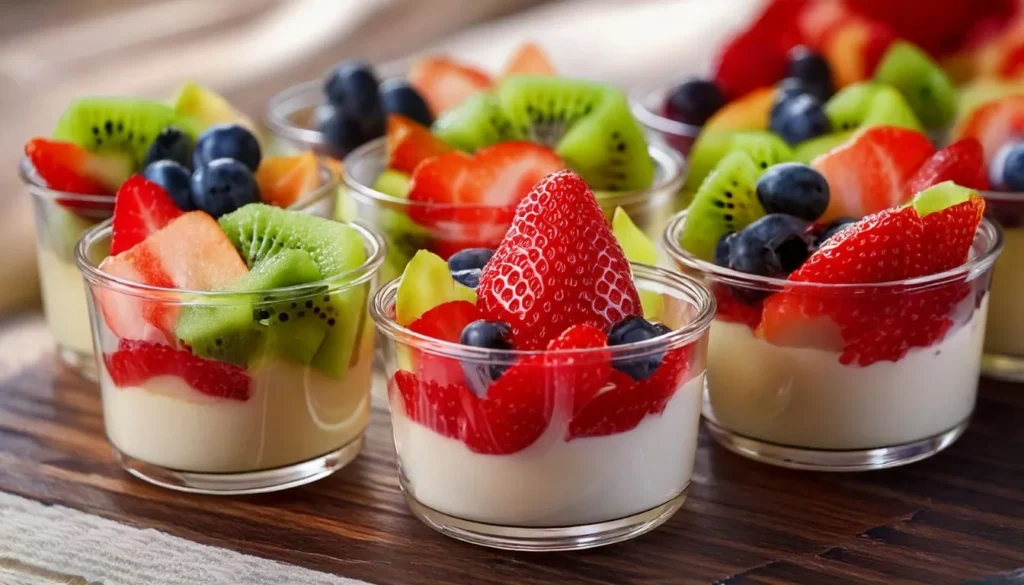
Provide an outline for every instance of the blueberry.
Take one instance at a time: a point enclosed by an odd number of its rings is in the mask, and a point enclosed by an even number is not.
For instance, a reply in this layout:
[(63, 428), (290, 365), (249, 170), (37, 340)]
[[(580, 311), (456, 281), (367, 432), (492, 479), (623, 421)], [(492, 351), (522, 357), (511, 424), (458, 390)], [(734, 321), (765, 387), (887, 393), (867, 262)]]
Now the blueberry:
[(475, 289), (479, 286), (479, 283), (482, 272), (480, 269), (469, 269), (465, 270), (461, 270), (453, 271), (452, 274), (453, 279), (461, 284), (470, 288)]
[(219, 124), (209, 128), (199, 136), (193, 156), (193, 169), (198, 169), (217, 159), (227, 158), (236, 160), (244, 164), (254, 173), (258, 168), (261, 160), (261, 151), (259, 143), (253, 134), (243, 126), (235, 124)]
[(990, 166), (989, 175), (993, 187), (1002, 190), (1015, 192), (1024, 191), (1024, 141), (1009, 142), (999, 149)]
[(772, 166), (763, 173), (756, 185), (756, 193), (762, 206), (768, 214), (778, 213), (791, 215), (812, 222), (822, 216), (828, 207), (830, 199), (829, 185), (825, 177), (812, 167), (798, 163), (783, 163)]
[(686, 81), (672, 90), (665, 104), (665, 112), (668, 117), (687, 124), (696, 125), (702, 125), (717, 111), (724, 106), (726, 101), (723, 93), (713, 81), (694, 78)]
[[(514, 347), (509, 341), (511, 334), (511, 329), (507, 324), (495, 321), (477, 320), (466, 325), (460, 335), (459, 342), (464, 345), (478, 348), (494, 350), (510, 350)], [(467, 360), (461, 363), (466, 382), (472, 391), (479, 396), (483, 397), (489, 384), (500, 377), (509, 366), (504, 363), (492, 363), (501, 359), (490, 358), (471, 361)]]
[[(608, 334), (608, 346), (617, 346), (631, 344), (646, 341), (664, 334), (664, 329), (657, 326), (638, 316), (629, 316), (612, 326)], [(612, 360), (612, 366), (637, 381), (646, 379), (653, 375), (662, 362), (664, 355), (663, 351), (651, 354), (628, 358), (616, 358)]]
[(401, 114), (425, 126), (430, 126), (434, 121), (433, 116), (424, 98), (405, 80), (394, 77), (383, 82), (379, 89), (384, 110), (388, 114)]
[(816, 248), (821, 246), (833, 236), (843, 230), (847, 227), (857, 222), (856, 218), (847, 217), (843, 217), (834, 220), (825, 226), (817, 235), (815, 243)]
[(813, 239), (807, 232), (808, 222), (792, 216), (783, 214), (769, 214), (757, 220), (736, 234), (730, 244), (729, 267), (738, 271), (768, 277), (784, 277), (801, 266), (810, 254)]
[(826, 115), (821, 100), (809, 94), (801, 94), (783, 101), (772, 111), (771, 120), (771, 130), (777, 134), (790, 145), (795, 145), (806, 140), (826, 134), (831, 131), (831, 123)]
[(805, 83), (807, 87), (814, 88), (813, 94), (823, 101), (827, 100), (834, 92), (833, 78), (830, 66), (824, 57), (805, 46), (798, 46), (789, 51), (787, 69), (788, 77), (799, 79)]
[(457, 252), (450, 257), (448, 261), (449, 268), (452, 272), (473, 269), (482, 269), (494, 254), (494, 250), (486, 248), (469, 248)]
[(149, 147), (143, 161), (144, 168), (157, 161), (166, 160), (174, 161), (191, 170), (192, 154), (194, 146), (192, 139), (189, 135), (174, 127), (166, 127), (158, 134)]
[(384, 135), (386, 128), (386, 119), (378, 90), (378, 81), (370, 66), (364, 62), (356, 60), (350, 60), (341, 63), (329, 73), (325, 82), (324, 89), (328, 102), (339, 108), (343, 109), (345, 113), (358, 128), (359, 144)]
[(195, 208), (205, 211), (215, 218), (231, 212), (247, 204), (259, 202), (259, 190), (252, 173), (246, 165), (234, 159), (220, 158), (196, 169), (191, 178), (192, 202)]
[(354, 117), (350, 116), (343, 110), (339, 108), (334, 108), (331, 112), (318, 126), (318, 130), (322, 133), (326, 153), (335, 158), (341, 159), (354, 149), (364, 143), (360, 126)]
[(729, 261), (731, 242), (735, 235), (733, 232), (722, 236), (716, 245), (714, 253), (714, 263), (720, 266), (728, 267)]
[(191, 171), (177, 161), (171, 160), (160, 160), (147, 165), (143, 172), (144, 178), (157, 184), (165, 189), (177, 207), (184, 211), (190, 211), (195, 209), (191, 199)]
[(784, 100), (800, 95), (809, 94), (826, 103), (832, 92), (830, 88), (823, 88), (815, 84), (799, 78), (789, 77), (782, 80), (776, 87), (776, 98), (773, 106), (773, 110), (779, 106)]

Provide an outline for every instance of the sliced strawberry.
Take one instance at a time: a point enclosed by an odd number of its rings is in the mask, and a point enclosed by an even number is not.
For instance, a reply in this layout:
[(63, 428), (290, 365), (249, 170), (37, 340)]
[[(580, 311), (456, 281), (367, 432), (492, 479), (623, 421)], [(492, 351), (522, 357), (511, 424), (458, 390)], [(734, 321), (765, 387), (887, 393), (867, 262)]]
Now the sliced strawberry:
[(1009, 141), (1024, 134), (1024, 95), (1010, 95), (977, 108), (954, 130), (954, 137), (958, 139), (973, 138), (981, 143), (986, 161), (991, 162), (999, 148)]
[[(462, 332), (466, 325), (484, 317), (474, 304), (466, 301), (452, 301), (437, 306), (429, 310), (408, 325), (410, 330), (432, 338), (450, 342), (458, 343)], [(417, 352), (415, 358), (417, 372), (422, 379), (444, 386), (463, 383), (464, 377), (462, 368), (459, 361), (425, 352)]]
[(978, 141), (972, 138), (957, 141), (938, 151), (921, 166), (908, 182), (904, 190), (908, 198), (934, 185), (947, 181), (952, 181), (960, 186), (982, 190), (988, 189), (988, 180), (982, 147)]
[(444, 57), (428, 57), (414, 64), (408, 75), (409, 82), (425, 99), (435, 116), (458, 105), (467, 97), (481, 91), (488, 91), (492, 86), (492, 81), (489, 75), (475, 68)]
[(734, 99), (761, 87), (773, 85), (786, 75), (787, 52), (802, 41), (798, 17), (811, 0), (772, 0), (750, 27), (735, 37), (727, 44), (717, 60), (714, 70), (714, 77), (718, 85), (729, 99)]
[(762, 315), (762, 301), (746, 302), (736, 298), (736, 292), (742, 294), (744, 291), (731, 288), (725, 285), (714, 283), (710, 287), (716, 299), (717, 309), (715, 318), (719, 320), (744, 324), (753, 329), (757, 328), (760, 323)]
[(451, 146), (432, 134), (429, 129), (402, 115), (394, 114), (388, 117), (386, 140), (388, 148), (389, 160), (389, 167), (408, 174), (412, 174), (418, 164), (424, 160), (454, 150)]
[(111, 254), (116, 255), (128, 250), (182, 214), (165, 190), (158, 185), (145, 179), (140, 175), (134, 175), (125, 182), (118, 191), (115, 199), (111, 248)]
[[(553, 354), (548, 354), (546, 362), (550, 370), (548, 374), (549, 378), (554, 378), (557, 387), (572, 393), (572, 414), (576, 414), (597, 395), (608, 379), (612, 371), (609, 352), (605, 351), (595, 355), (564, 357)], [(598, 349), (607, 347), (607, 336), (605, 332), (590, 325), (582, 324), (569, 327), (557, 338), (551, 341), (547, 348), (548, 352), (576, 349)]]
[(916, 274), (911, 276), (924, 276), (946, 271), (962, 265), (967, 260), (985, 209), (985, 202), (983, 198), (975, 194), (969, 200), (926, 215), (922, 219), (924, 229), (923, 254)]
[(398, 370), (395, 375), (389, 388), (391, 392), (397, 391), (401, 396), (408, 418), (446, 437), (460, 439), (460, 429), (465, 418), (462, 405), (475, 398), (462, 382), (444, 385), (432, 381), (422, 379), (414, 373)]
[(437, 230), (439, 238), (453, 243), (458, 250), (478, 243), (486, 243), (488, 247), (493, 247), (500, 242), (513, 218), (517, 204), (541, 179), (551, 173), (565, 168), (564, 162), (551, 150), (543, 146), (527, 142), (504, 142), (480, 150), (472, 155), (461, 152), (449, 152), (429, 159), (418, 165), (410, 180), (408, 200), (425, 204), (410, 206), (410, 217), (416, 222)]
[(502, 78), (514, 75), (538, 75), (555, 76), (557, 72), (546, 53), (536, 43), (528, 42), (519, 46), (510, 58), (503, 71)]
[(208, 396), (246, 402), (251, 397), (250, 378), (244, 369), (232, 364), (204, 359), (183, 350), (177, 350), (165, 345), (121, 338), (117, 351), (103, 356), (107, 372), (116, 387), (134, 387), (143, 384), (150, 379), (159, 376), (172, 376), (182, 378), (193, 390)]
[(320, 169), (316, 155), (310, 151), (297, 155), (271, 155), (263, 157), (255, 174), (255, 178), (259, 189), (260, 200), (264, 203), (283, 208), (289, 207), (301, 198), (317, 189), (321, 184)]
[[(212, 290), (229, 284), (247, 273), (246, 265), (216, 221), (205, 212), (193, 211), (182, 215), (125, 252), (106, 258), (99, 268), (110, 275), (134, 283), (160, 287), (193, 290)], [(96, 289), (97, 300), (108, 327), (120, 338), (175, 343), (173, 331), (179, 309), (174, 303), (145, 298), (112, 289)]]
[(861, 217), (893, 207), (908, 199), (905, 189), (908, 180), (934, 152), (934, 147), (925, 135), (917, 131), (893, 127), (871, 127), (861, 131), (842, 145), (815, 159), (811, 164), (827, 178), (830, 188), (830, 203), (825, 215), (819, 220), (825, 222), (841, 217)]
[(581, 178), (571, 171), (562, 171), (547, 177), (534, 188), (518, 207), (511, 228), (493, 257), (484, 267), (478, 289), (478, 305), (488, 318), (508, 323), (512, 328), (515, 347), (523, 349), (544, 348), (549, 341), (573, 324), (588, 324), (604, 331), (628, 315), (642, 315), (642, 310), (629, 265), (592, 193)]
[[(36, 171), (51, 190), (92, 195), (109, 195), (114, 193), (125, 179), (129, 177), (133, 170), (133, 164), (130, 157), (116, 154), (95, 154), (74, 143), (57, 141), (43, 138), (34, 138), (25, 145), (25, 153)], [(82, 206), (79, 202), (67, 200), (60, 202), (71, 207)]]

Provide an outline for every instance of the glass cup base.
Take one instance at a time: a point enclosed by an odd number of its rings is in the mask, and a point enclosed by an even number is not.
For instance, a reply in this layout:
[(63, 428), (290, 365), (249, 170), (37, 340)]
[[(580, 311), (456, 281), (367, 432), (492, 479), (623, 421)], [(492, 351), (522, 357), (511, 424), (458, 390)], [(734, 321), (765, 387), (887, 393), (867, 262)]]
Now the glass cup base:
[(278, 468), (253, 472), (231, 473), (201, 473), (173, 470), (141, 461), (126, 454), (114, 447), (114, 454), (121, 466), (130, 474), (137, 478), (160, 487), (182, 492), (212, 495), (244, 495), (274, 492), (301, 486), (327, 477), (344, 467), (358, 456), (363, 446), (365, 438), (361, 435), (339, 449), (309, 460)]
[(756, 461), (790, 469), (836, 472), (852, 472), (885, 469), (910, 464), (927, 458), (947, 448), (963, 434), (970, 422), (970, 417), (952, 428), (937, 435), (909, 443), (887, 447), (857, 450), (829, 450), (804, 448), (782, 445), (750, 438), (735, 433), (705, 418), (705, 423), (712, 437), (721, 445), (730, 451)]
[(651, 531), (665, 522), (678, 511), (685, 501), (689, 486), (666, 503), (634, 515), (605, 522), (563, 527), (514, 527), (474, 522), (451, 516), (433, 509), (416, 500), (406, 488), (403, 479), (402, 486), (408, 505), (416, 517), (436, 531), (455, 539), (477, 545), (504, 550), (544, 552), (571, 551), (599, 547), (631, 539)]
[(84, 353), (58, 343), (57, 346), (57, 354), (62, 364), (89, 381), (98, 382), (98, 372), (94, 354), (92, 352)]
[(1017, 356), (985, 353), (983, 357), (982, 366), (982, 374), (987, 377), (1002, 381), (1015, 382), (1024, 382), (1024, 358)]

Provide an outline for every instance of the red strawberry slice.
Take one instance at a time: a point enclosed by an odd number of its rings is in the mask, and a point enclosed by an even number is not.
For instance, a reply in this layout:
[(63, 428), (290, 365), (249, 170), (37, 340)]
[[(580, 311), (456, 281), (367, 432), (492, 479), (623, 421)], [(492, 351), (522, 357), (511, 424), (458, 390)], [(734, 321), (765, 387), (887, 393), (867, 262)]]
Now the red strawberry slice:
[(454, 242), (459, 250), (477, 243), (490, 243), (489, 248), (500, 242), (512, 220), (517, 204), (542, 178), (553, 172), (566, 168), (564, 162), (551, 150), (543, 146), (527, 142), (504, 142), (482, 149), (472, 155), (461, 152), (450, 152), (428, 159), (417, 166), (410, 180), (409, 200), (424, 205), (410, 205), (410, 216), (415, 222), (436, 229), (439, 238)]
[(1008, 142), (1024, 134), (1024, 95), (1012, 95), (989, 103), (978, 108), (961, 123), (954, 132), (954, 137), (958, 139), (973, 138), (981, 143), (986, 161), (991, 162), (999, 148)]
[[(43, 138), (34, 138), (25, 145), (25, 153), (36, 171), (51, 190), (90, 195), (109, 195), (114, 193), (122, 182), (132, 173), (133, 165), (130, 157), (113, 154), (95, 154), (74, 143), (57, 141)], [(70, 207), (82, 207), (83, 203), (68, 200), (58, 201)]]
[(976, 139), (968, 138), (953, 143), (937, 152), (922, 165), (910, 179), (904, 189), (908, 198), (932, 186), (947, 181), (952, 181), (960, 186), (982, 190), (988, 189), (988, 181), (982, 146)]
[(759, 325), (762, 315), (762, 301), (750, 304), (737, 299), (732, 289), (725, 285), (713, 283), (710, 288), (716, 299), (717, 309), (715, 318), (719, 320), (744, 324), (754, 329)]
[[(572, 412), (574, 416), (596, 396), (608, 379), (612, 371), (609, 351), (605, 351), (592, 355), (561, 356), (552, 354), (547, 355), (546, 363), (551, 370), (548, 374), (549, 379), (553, 379), (556, 387), (572, 389)], [(548, 351), (576, 349), (598, 349), (607, 347), (607, 335), (601, 330), (585, 324), (570, 327), (548, 345)]]
[(969, 200), (926, 215), (922, 219), (924, 230), (923, 248), (924, 252), (917, 272), (911, 276), (922, 276), (934, 274), (955, 268), (967, 261), (979, 225), (985, 210), (985, 200), (973, 193)]
[(631, 377), (616, 370), (612, 372), (608, 387), (582, 408), (570, 423), (566, 439), (571, 440), (576, 438), (602, 436), (626, 432), (635, 428), (649, 415), (660, 415), (673, 395), (685, 381), (689, 372), (693, 345), (667, 351), (662, 363), (651, 377), (640, 382), (634, 381)]
[(165, 345), (127, 339), (121, 339), (117, 351), (103, 355), (108, 375), (117, 387), (127, 387), (138, 386), (156, 376), (173, 376), (182, 378), (192, 389), (207, 396), (242, 401), (250, 399), (250, 378), (244, 369), (232, 364), (204, 359), (183, 350), (177, 350)]
[(424, 160), (454, 150), (451, 146), (433, 135), (429, 129), (402, 115), (393, 114), (388, 117), (386, 140), (389, 154), (389, 167), (408, 174), (412, 174), (418, 164)]
[(460, 429), (465, 418), (462, 404), (469, 403), (475, 398), (464, 384), (458, 383), (443, 385), (430, 380), (423, 379), (411, 372), (400, 370), (395, 375), (389, 388), (392, 393), (397, 391), (401, 396), (408, 418), (446, 437), (460, 439)]
[(124, 182), (116, 194), (112, 227), (111, 254), (115, 255), (128, 250), (145, 239), (151, 234), (182, 215), (182, 211), (175, 205), (165, 190), (158, 185), (145, 179), (140, 175), (134, 175)]
[(827, 178), (830, 188), (830, 202), (825, 214), (819, 221), (825, 222), (841, 217), (861, 217), (899, 205), (908, 199), (905, 189), (908, 180), (934, 152), (934, 148), (928, 138), (920, 132), (896, 127), (871, 127), (861, 131), (844, 144), (815, 159), (812, 165)]
[(587, 324), (605, 331), (613, 324), (630, 315), (642, 315), (641, 307), (628, 262), (594, 196), (580, 177), (571, 171), (563, 171), (551, 175), (538, 184), (520, 204), (509, 232), (492, 258), (484, 268), (478, 289), (478, 305), (487, 318), (508, 323), (513, 331), (513, 343), (519, 349), (540, 349), (572, 324)]
[(408, 75), (409, 83), (423, 96), (433, 113), (437, 115), (458, 105), (466, 98), (476, 93), (489, 90), (493, 84), (489, 75), (480, 70), (444, 57), (428, 57), (414, 64)]
[[(450, 342), (458, 343), (463, 329), (470, 323), (484, 317), (474, 304), (466, 301), (452, 301), (437, 306), (429, 310), (408, 325), (410, 330), (432, 338)], [(416, 352), (415, 359), (417, 372), (422, 379), (444, 386), (463, 383), (464, 377), (463, 371), (458, 361), (425, 352)]]

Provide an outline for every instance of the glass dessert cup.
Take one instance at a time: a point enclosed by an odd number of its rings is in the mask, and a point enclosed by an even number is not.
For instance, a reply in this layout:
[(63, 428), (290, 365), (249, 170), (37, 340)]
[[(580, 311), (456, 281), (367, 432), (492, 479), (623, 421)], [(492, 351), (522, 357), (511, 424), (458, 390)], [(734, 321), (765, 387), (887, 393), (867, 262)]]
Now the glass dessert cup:
[[(369, 416), (374, 330), (366, 310), (384, 254), (381, 238), (364, 228), (353, 226), (363, 238), (367, 259), (359, 268), (318, 282), (251, 293), (192, 291), (148, 286), (113, 277), (98, 269), (108, 250), (112, 230), (109, 221), (84, 233), (76, 249), (76, 261), (85, 279), (106, 432), (121, 465), (133, 476), (169, 489), (205, 494), (243, 494), (269, 492), (302, 485), (326, 477), (352, 461), (360, 453)], [(226, 310), (235, 306), (255, 316), (276, 309), (280, 325), (287, 310), (297, 326), (303, 319), (324, 318), (329, 329), (308, 365), (289, 358), (288, 346), (305, 343), (303, 327), (269, 328), (277, 337), (267, 336), (265, 347), (243, 366), (193, 355), (187, 348), (173, 349), (166, 340), (176, 338), (150, 323), (154, 314), (175, 323), (182, 311)], [(231, 355), (233, 340), (216, 338), (216, 347), (226, 356)]]
[(289, 87), (273, 96), (267, 104), (266, 119), (274, 138), (272, 149), (286, 154), (310, 150), (324, 155), (328, 155), (322, 133), (313, 127), (313, 113), (316, 107), (324, 103), (323, 84), (322, 80), (313, 80)]
[(633, 114), (649, 133), (674, 149), (684, 156), (688, 155), (702, 127), (674, 120), (664, 115), (664, 105), (668, 95), (677, 84), (671, 84), (662, 87), (652, 88), (642, 88), (632, 91), (629, 96), (632, 107)]
[(1024, 381), (1024, 306), (1019, 299), (1024, 288), (1024, 193), (996, 192), (984, 192), (988, 215), (1000, 224), (1003, 230), (1004, 250), (996, 262), (990, 297), (990, 309), (993, 317), (986, 330), (983, 372), (986, 376), (1017, 382)]
[(58, 355), (62, 362), (84, 377), (95, 381), (97, 375), (89, 326), (88, 307), (83, 279), (74, 262), (75, 245), (82, 233), (113, 214), (114, 197), (107, 195), (88, 195), (57, 191), (47, 188), (35, 174), (29, 162), (23, 159), (19, 167), (20, 178), (32, 196), (37, 236), (37, 257), (44, 314), (48, 328), (55, 341)]
[[(446, 535), (475, 544), (513, 550), (551, 551), (590, 548), (629, 539), (656, 528), (674, 514), (684, 502), (696, 455), (708, 329), (716, 306), (708, 291), (692, 279), (652, 266), (633, 264), (634, 280), (640, 292), (662, 298), (661, 321), (673, 329), (672, 333), (648, 341), (602, 349), (503, 352), (460, 345), (426, 337), (399, 326), (393, 318), (399, 279), (387, 284), (375, 296), (371, 311), (384, 341), (391, 416), (399, 464), (400, 483), (413, 513), (428, 525)], [(601, 395), (576, 404), (577, 377), (616, 360), (656, 354), (665, 354), (661, 369), (671, 363), (679, 366), (654, 375), (660, 402), (643, 409), (629, 427), (583, 432), (588, 406), (597, 403)], [(512, 366), (504, 373), (524, 382), (514, 411), (504, 410), (502, 400), (483, 391), (481, 399), (464, 385), (463, 371)], [(534, 429), (528, 439), (509, 449), (507, 438), (523, 429)]]
[[(967, 427), (974, 407), (981, 363), (992, 267), (1003, 245), (1002, 230), (986, 219), (976, 234), (970, 260), (954, 270), (904, 281), (865, 285), (798, 283), (737, 272), (693, 257), (677, 243), (687, 216), (684, 211), (673, 218), (663, 241), (680, 270), (706, 283), (716, 296), (719, 309), (712, 324), (704, 414), (710, 432), (725, 448), (752, 459), (789, 468), (831, 471), (853, 471), (886, 468), (915, 462), (937, 453), (955, 441)], [(771, 341), (765, 338), (763, 302), (773, 309), (803, 310), (795, 328), (780, 332), (776, 320)], [(894, 346), (903, 352), (897, 360), (877, 348)], [(844, 337), (860, 334), (861, 344), (852, 349)], [(806, 318), (807, 310), (820, 312), (821, 318)]]
[[(480, 216), (493, 217), (501, 212), (495, 207), (417, 202), (383, 193), (371, 187), (387, 166), (387, 142), (382, 138), (367, 143), (353, 151), (345, 160), (338, 206), (339, 218), (348, 221), (361, 221), (383, 235), (388, 245), (387, 257), (382, 273), (382, 282), (398, 276), (418, 249), (427, 249), (445, 258), (462, 249), (477, 247), (497, 248), (511, 224), (513, 214), (511, 210), (500, 214), (506, 219), (483, 224), (473, 219)], [(638, 227), (654, 239), (659, 236), (673, 210), (675, 194), (681, 186), (684, 178), (682, 161), (677, 154), (661, 147), (650, 147), (650, 153), (656, 165), (654, 186), (643, 192), (597, 193), (598, 201), (609, 220), (617, 207), (622, 207)], [(433, 217), (451, 217), (451, 221), (433, 221), (429, 227), (412, 219), (426, 215)]]

